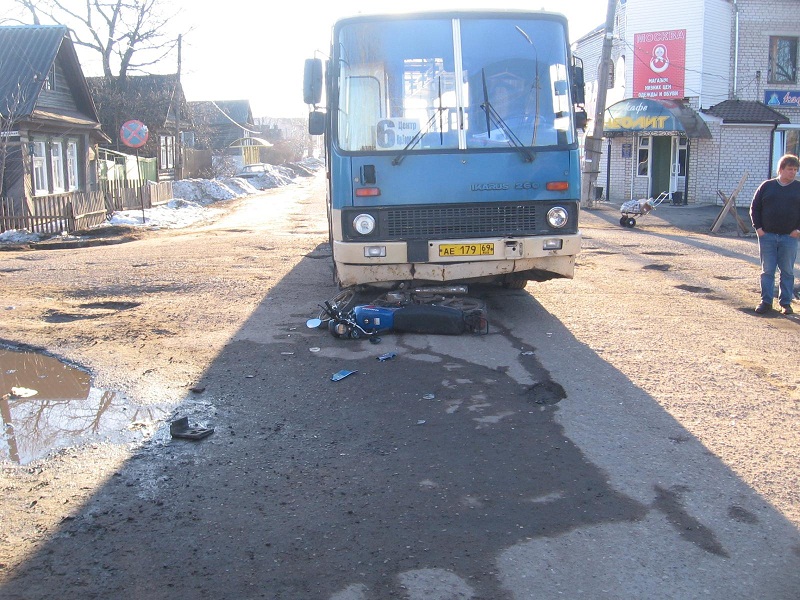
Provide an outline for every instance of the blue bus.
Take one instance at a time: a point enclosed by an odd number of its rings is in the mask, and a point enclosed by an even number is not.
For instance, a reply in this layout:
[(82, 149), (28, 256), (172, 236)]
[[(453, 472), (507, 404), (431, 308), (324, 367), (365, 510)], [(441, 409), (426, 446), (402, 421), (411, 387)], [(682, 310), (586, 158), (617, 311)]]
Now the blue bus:
[(539, 11), (452, 11), (409, 14), (354, 16), (334, 23), (330, 57), (305, 61), (304, 101), (311, 106), (309, 134), (324, 135), (328, 182), (327, 208), (335, 277), (340, 286), (392, 287), (401, 284), (493, 282), (520, 289), (529, 282), (572, 277), (582, 238), (579, 231), (580, 175), (577, 129), (585, 127), (582, 68), (570, 54), (565, 16)]

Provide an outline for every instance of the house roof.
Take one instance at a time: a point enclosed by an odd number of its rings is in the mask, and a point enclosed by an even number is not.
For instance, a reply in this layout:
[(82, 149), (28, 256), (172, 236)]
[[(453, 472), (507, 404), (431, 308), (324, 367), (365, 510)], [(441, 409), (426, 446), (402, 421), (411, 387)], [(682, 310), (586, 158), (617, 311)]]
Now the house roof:
[(731, 123), (754, 124), (762, 123), (767, 124), (782, 124), (789, 123), (790, 119), (781, 113), (758, 101), (747, 101), (734, 99), (724, 101), (709, 108), (702, 111), (706, 114), (722, 119), (724, 123)]
[(233, 100), (231, 101), (202, 101), (190, 102), (189, 105), (191, 112), (195, 121), (200, 121), (208, 125), (228, 125), (232, 121), (237, 125), (253, 126), (254, 122), (250, 105), (249, 100)]
[(159, 75), (128, 76), (123, 79), (118, 78), (110, 79), (103, 77), (89, 77), (87, 81), (97, 103), (105, 127), (113, 130), (107, 132), (115, 136), (120, 125), (129, 119), (136, 119), (146, 123), (151, 129), (162, 129), (174, 126), (176, 102), (182, 105), (182, 126), (186, 120), (185, 100), (178, 76), (174, 74)]
[(72, 42), (65, 26), (26, 26), (0, 26), (0, 114), (8, 116), (11, 111), (16, 120), (33, 115), (47, 77), (57, 58), (70, 84), (70, 89), (78, 109), (84, 116), (98, 122), (96, 110)]

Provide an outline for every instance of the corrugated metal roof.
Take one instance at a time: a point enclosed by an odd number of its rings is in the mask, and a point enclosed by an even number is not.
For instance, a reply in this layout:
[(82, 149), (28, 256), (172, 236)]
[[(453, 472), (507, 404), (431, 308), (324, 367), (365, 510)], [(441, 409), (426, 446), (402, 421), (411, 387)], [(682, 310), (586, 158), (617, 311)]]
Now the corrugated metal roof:
[(239, 125), (253, 129), (253, 119), (250, 104), (248, 100), (231, 100), (229, 101), (196, 101), (188, 103), (193, 116), (197, 120), (209, 125), (226, 125), (232, 121)]
[(727, 100), (702, 111), (707, 114), (723, 119), (723, 123), (730, 123), (755, 124), (759, 123), (778, 124), (790, 123), (790, 119), (781, 113), (758, 101), (747, 101), (732, 99), (734, 100)]
[(46, 77), (55, 60), (62, 43), (67, 35), (67, 28), (63, 26), (10, 26), (0, 28), (0, 113), (8, 117), (11, 110), (16, 117), (25, 117), (32, 114)]

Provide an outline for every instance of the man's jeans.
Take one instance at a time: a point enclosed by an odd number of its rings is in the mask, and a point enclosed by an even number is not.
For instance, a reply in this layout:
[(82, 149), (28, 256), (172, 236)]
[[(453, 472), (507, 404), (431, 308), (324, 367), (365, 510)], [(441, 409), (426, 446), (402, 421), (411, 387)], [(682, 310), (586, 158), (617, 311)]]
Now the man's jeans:
[(798, 249), (798, 239), (790, 236), (765, 232), (758, 240), (762, 270), (760, 278), (762, 302), (771, 306), (774, 298), (775, 276), (776, 268), (780, 270), (779, 291), (779, 304), (784, 307), (791, 304), (793, 295), (794, 277), (793, 269)]

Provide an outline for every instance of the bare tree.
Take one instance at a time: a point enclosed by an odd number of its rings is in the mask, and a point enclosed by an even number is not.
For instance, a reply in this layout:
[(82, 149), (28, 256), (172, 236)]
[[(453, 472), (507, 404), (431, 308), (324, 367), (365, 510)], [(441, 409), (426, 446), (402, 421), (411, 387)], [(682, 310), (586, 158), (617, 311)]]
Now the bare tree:
[(95, 51), (100, 57), (104, 77), (111, 79), (125, 79), (128, 74), (145, 73), (147, 68), (161, 61), (175, 49), (178, 43), (178, 36), (169, 27), (180, 11), (165, 12), (164, 7), (169, 5), (169, 0), (86, 0), (84, 5), (77, 9), (75, 0), (13, 0), (28, 12), (36, 25), (47, 21), (64, 25), (69, 28), (76, 45)]
[[(19, 110), (24, 102), (24, 94), (18, 83), (15, 91), (5, 99), (5, 104), (0, 106), (0, 196), (2, 196), (6, 186), (7, 171), (14, 169), (10, 166), (12, 159), (22, 155), (21, 144), (18, 133), (14, 131), (19, 114)], [(14, 136), (17, 140), (11, 140)]]

